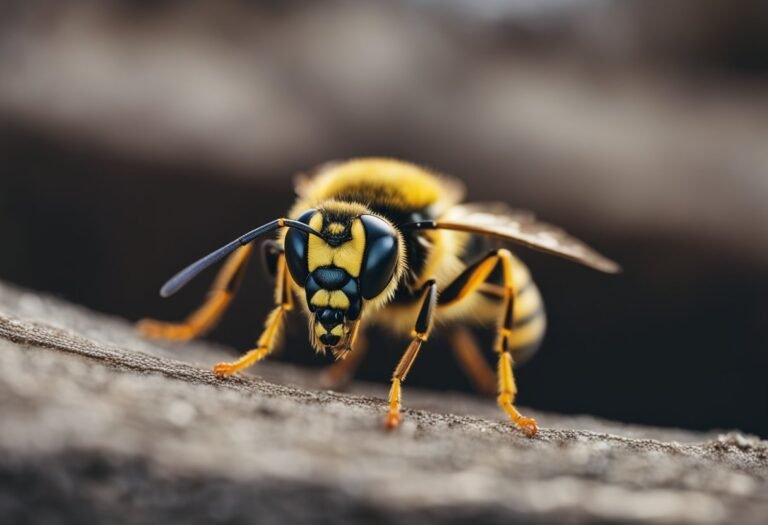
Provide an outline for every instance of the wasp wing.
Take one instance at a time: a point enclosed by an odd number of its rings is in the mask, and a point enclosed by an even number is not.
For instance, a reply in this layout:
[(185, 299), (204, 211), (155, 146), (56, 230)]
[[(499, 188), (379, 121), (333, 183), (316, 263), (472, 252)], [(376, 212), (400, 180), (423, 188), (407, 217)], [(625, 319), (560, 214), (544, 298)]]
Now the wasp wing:
[(411, 224), (414, 228), (455, 230), (474, 234), (487, 235), (516, 243), (540, 251), (566, 258), (607, 273), (617, 273), (622, 270), (617, 263), (600, 254), (579, 240), (557, 227), (540, 221), (530, 212), (513, 209), (502, 203), (477, 203), (454, 206), (438, 220)]

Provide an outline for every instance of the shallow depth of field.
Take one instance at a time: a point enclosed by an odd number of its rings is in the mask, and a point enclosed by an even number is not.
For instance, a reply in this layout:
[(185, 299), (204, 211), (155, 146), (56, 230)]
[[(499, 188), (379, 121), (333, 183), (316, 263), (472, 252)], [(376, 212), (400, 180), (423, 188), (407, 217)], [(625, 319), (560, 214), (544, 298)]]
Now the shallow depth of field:
[[(325, 161), (365, 155), (396, 156), (463, 179), (470, 200), (503, 200), (565, 227), (624, 265), (625, 274), (610, 278), (559, 260), (521, 250), (544, 294), (551, 328), (543, 349), (518, 371), (522, 405), (564, 413), (587, 413), (624, 421), (694, 429), (735, 428), (768, 436), (765, 373), (768, 344), (768, 55), (766, 9), (760, 2), (571, 2), (376, 2), (191, 4), (120, 2), (3, 2), (0, 37), (0, 279), (132, 319), (148, 316), (179, 319), (203, 298), (210, 272), (173, 300), (161, 301), (156, 292), (162, 281), (185, 264), (248, 229), (279, 216), (292, 202), (292, 176)], [(211, 338), (245, 350), (257, 336), (271, 300), (268, 282), (255, 261), (239, 299)], [(436, 341), (415, 366), (409, 383), (430, 388), (468, 390), (470, 385)], [(374, 350), (359, 374), (365, 380), (386, 381), (403, 343), (389, 341)], [(325, 363), (309, 353), (303, 319), (292, 323), (284, 359), (315, 367)]]

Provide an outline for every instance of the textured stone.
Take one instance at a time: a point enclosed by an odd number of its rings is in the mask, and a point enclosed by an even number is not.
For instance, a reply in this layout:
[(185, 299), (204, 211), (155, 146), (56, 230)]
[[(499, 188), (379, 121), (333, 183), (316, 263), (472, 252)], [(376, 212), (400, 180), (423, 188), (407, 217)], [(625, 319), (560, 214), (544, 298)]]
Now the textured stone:
[(461, 395), (406, 390), (406, 405), (425, 409), (406, 409), (406, 423), (397, 433), (382, 430), (384, 388), (379, 385), (354, 385), (355, 395), (316, 390), (314, 374), (268, 362), (250, 374), (221, 381), (208, 372), (211, 364), (232, 355), (223, 348), (204, 343), (162, 345), (140, 340), (126, 323), (35, 294), (0, 286), (0, 513), (8, 523), (161, 523), (179, 520), (187, 523), (394, 522), (457, 523), (472, 519), (490, 523), (566, 522), (763, 523), (768, 511), (768, 443), (738, 434), (716, 436), (616, 424), (589, 418), (536, 414), (543, 426), (536, 439), (530, 440), (502, 419), (491, 402)]

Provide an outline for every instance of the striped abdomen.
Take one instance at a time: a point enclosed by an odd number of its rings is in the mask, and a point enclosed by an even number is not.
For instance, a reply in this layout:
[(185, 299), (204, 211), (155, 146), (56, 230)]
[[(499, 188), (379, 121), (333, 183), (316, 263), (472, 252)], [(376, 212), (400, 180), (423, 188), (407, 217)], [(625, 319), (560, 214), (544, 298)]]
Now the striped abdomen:
[(516, 297), (514, 305), (514, 323), (510, 341), (512, 354), (516, 362), (520, 362), (534, 353), (540, 345), (546, 332), (546, 314), (540, 293), (527, 268), (522, 262), (515, 258), (513, 277), (515, 283)]
[[(516, 361), (522, 361), (533, 353), (542, 342), (546, 329), (546, 317), (541, 296), (537, 287), (533, 280), (527, 267), (513, 255), (511, 259), (513, 287), (515, 294), (513, 323), (509, 340), (509, 348)], [(443, 289), (439, 300), (443, 305), (441, 309), (443, 321), (450, 322), (458, 322), (475, 320), (486, 326), (497, 326), (504, 314), (504, 281), (500, 260), (496, 267), (478, 287), (475, 292), (459, 300), (460, 291), (466, 284), (461, 277)], [(470, 268), (494, 264), (494, 260), (487, 255), (467, 267)]]

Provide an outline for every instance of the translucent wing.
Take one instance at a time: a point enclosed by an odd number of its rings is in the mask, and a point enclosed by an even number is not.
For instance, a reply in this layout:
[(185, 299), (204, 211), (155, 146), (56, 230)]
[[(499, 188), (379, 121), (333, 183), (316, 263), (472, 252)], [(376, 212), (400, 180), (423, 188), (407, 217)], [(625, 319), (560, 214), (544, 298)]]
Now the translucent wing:
[(459, 205), (452, 208), (438, 220), (411, 224), (413, 228), (454, 230), (500, 238), (534, 249), (569, 259), (607, 273), (617, 273), (621, 271), (620, 266), (561, 229), (552, 225), (538, 221), (532, 213), (513, 209), (501, 203), (478, 203)]

